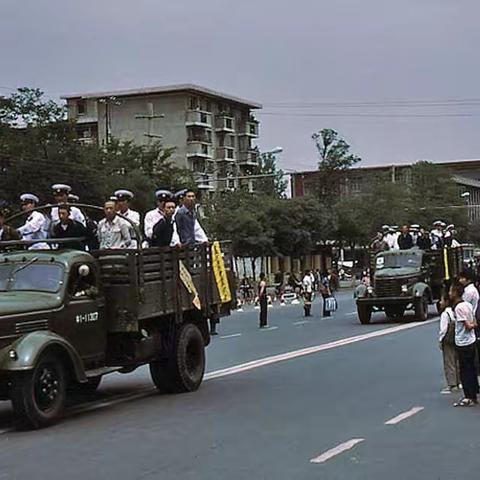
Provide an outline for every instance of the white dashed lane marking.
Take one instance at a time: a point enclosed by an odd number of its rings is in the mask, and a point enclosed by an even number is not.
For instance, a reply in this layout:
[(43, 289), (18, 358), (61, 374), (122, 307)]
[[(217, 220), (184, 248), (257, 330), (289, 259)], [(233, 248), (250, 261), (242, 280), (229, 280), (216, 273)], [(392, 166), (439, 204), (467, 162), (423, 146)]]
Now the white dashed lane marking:
[(225, 336), (220, 336), (221, 339), (226, 339), (238, 337), (242, 336), (242, 333), (234, 333), (236, 334), (224, 335)]
[(365, 440), (362, 438), (354, 438), (335, 447), (325, 452), (318, 456), (311, 459), (310, 462), (316, 464), (324, 463), (334, 457), (342, 453), (351, 449)]
[(418, 406), (420, 407), (415, 407), (407, 411), (400, 414), (385, 422), (386, 425), (395, 425), (416, 414), (425, 409), (423, 408), (425, 407)]
[(293, 322), (293, 325), (302, 325), (310, 323), (310, 321), (308, 320), (305, 320), (301, 321)]

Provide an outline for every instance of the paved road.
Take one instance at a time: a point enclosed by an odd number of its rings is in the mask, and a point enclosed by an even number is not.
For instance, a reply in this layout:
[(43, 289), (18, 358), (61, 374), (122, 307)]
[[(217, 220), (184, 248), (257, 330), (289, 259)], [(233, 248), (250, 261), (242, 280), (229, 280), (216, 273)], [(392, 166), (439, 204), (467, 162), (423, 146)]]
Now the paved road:
[(270, 330), (257, 330), (257, 311), (247, 310), (224, 320), (208, 351), (208, 378), (197, 393), (175, 396), (154, 394), (146, 368), (129, 375), (113, 375), (106, 378), (95, 399), (70, 407), (68, 418), (56, 426), (40, 431), (19, 433), (10, 430), (11, 414), (9, 404), (0, 405), (0, 479), (87, 479), (92, 478), (139, 479), (354, 479), (456, 479), (474, 475), (480, 467), (479, 408), (452, 409), (453, 397), (438, 394), (443, 385), (440, 353), (436, 344), (437, 323), (388, 323), (380, 314), (369, 327), (358, 324), (350, 291), (339, 295), (339, 310), (333, 318), (321, 318), (319, 304), (314, 304), (314, 317), (305, 322), (300, 305), (270, 308)]

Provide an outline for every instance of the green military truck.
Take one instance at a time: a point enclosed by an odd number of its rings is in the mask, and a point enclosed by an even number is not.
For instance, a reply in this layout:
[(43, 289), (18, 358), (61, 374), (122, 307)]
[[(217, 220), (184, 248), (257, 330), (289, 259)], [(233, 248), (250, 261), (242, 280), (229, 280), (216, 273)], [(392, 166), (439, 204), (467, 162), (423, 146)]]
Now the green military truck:
[(369, 324), (373, 312), (384, 311), (387, 317), (393, 319), (399, 319), (403, 317), (406, 310), (413, 310), (418, 321), (425, 321), (428, 316), (428, 305), (433, 304), (438, 304), (443, 290), (451, 279), (459, 273), (464, 265), (463, 256), (463, 247), (424, 251), (416, 248), (405, 250), (392, 250), (379, 253), (372, 257), (371, 268), (371, 285), (359, 285), (356, 289), (354, 294), (356, 301), (358, 317), (362, 324)]
[(232, 283), (232, 264), (227, 245), (201, 245), (188, 249), (152, 248), (141, 250), (98, 250), (91, 253), (65, 248), (54, 250), (37, 250), (19, 249), (33, 242), (0, 242), (0, 292), (0, 399), (11, 400), (17, 425), (38, 428), (51, 424), (63, 415), (67, 393), (73, 390), (91, 392), (96, 389), (103, 375), (114, 372), (128, 373), (145, 364), (149, 365), (153, 383), (161, 392), (187, 392), (197, 390), (203, 379), (205, 367), (205, 348), (210, 340), (207, 320), (230, 314)]

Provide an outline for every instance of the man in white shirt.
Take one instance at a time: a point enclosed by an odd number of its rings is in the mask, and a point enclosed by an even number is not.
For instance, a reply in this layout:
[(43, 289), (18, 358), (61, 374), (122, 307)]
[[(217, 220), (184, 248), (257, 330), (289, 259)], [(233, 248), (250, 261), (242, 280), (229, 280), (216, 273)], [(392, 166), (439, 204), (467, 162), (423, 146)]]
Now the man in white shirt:
[[(71, 192), (72, 188), (66, 184), (55, 184), (50, 188), (52, 188), (55, 204), (64, 204), (68, 203), (68, 196)], [(71, 219), (81, 223), (85, 228), (86, 224), (86, 220), (84, 215), (78, 207), (71, 206), (70, 211), (70, 217)], [(58, 211), (58, 207), (52, 207), (50, 216), (52, 221), (54, 225), (60, 222)]]
[(131, 244), (130, 229), (127, 221), (116, 215), (116, 204), (112, 201), (107, 201), (104, 205), (105, 218), (100, 221), (98, 225), (98, 229), (97, 233), (100, 246), (99, 249), (121, 249), (130, 248)]
[(389, 250), (397, 250), (399, 249), (398, 242), (398, 235), (397, 235), (395, 227), (391, 227), (390, 226), (388, 232), (384, 238), (389, 248)]
[(458, 276), (459, 283), (463, 286), (464, 290), (463, 294), (462, 299), (471, 305), (474, 315), (477, 310), (478, 305), (480, 297), (478, 290), (474, 284), (474, 277), (473, 273), (469, 270), (463, 270)]
[[(135, 224), (135, 226), (140, 227), (140, 214), (136, 211), (130, 209), (130, 201), (134, 198), (134, 194), (130, 191), (125, 189), (118, 189), (114, 193), (116, 200), (117, 209), (118, 213)], [(130, 232), (132, 237), (132, 241), (131, 248), (137, 248), (138, 244), (136, 237), (137, 236), (135, 230), (130, 223)]]
[(151, 240), (153, 232), (153, 228), (163, 216), (163, 210), (166, 200), (172, 198), (173, 194), (169, 190), (163, 189), (158, 189), (155, 194), (157, 201), (157, 207), (154, 209), (146, 213), (144, 223), (144, 231), (147, 241)]
[(302, 282), (304, 302), (304, 308), (305, 316), (311, 316), (312, 295), (313, 291), (313, 283), (311, 274), (310, 270), (306, 270)]
[(445, 223), (439, 220), (438, 220), (433, 223), (434, 229), (432, 229), (431, 234), (431, 239), (432, 247), (431, 245), (432, 250), (436, 250), (442, 248), (444, 244), (444, 233)]
[[(18, 231), (22, 238), (22, 240), (43, 240), (47, 238), (46, 230), (46, 217), (41, 212), (32, 210), (39, 204), (39, 199), (36, 195), (29, 193), (23, 193), (20, 197), (22, 204), (21, 208), (28, 215), (24, 225), (21, 226)], [(47, 243), (43, 242), (39, 242), (31, 245), (28, 249), (48, 249), (49, 247)]]

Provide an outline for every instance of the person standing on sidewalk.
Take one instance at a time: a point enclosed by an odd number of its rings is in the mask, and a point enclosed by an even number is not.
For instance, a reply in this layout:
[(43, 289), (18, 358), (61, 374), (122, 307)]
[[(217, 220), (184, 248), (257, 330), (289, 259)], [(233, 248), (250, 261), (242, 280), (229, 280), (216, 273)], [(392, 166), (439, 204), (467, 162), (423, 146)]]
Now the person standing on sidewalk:
[(457, 407), (469, 407), (477, 404), (477, 396), (479, 392), (479, 387), (475, 363), (476, 353), (475, 343), (476, 337), (474, 329), (475, 325), (474, 314), (471, 305), (462, 299), (464, 292), (463, 286), (459, 283), (454, 283), (450, 288), (449, 294), (452, 305), (455, 318), (455, 341), (456, 349), (459, 361), (460, 377), (464, 393), (464, 398), (453, 405)]
[(448, 294), (447, 294), (442, 297), (440, 303), (441, 311), (439, 337), (439, 346), (442, 351), (443, 359), (444, 372), (447, 386), (440, 392), (443, 394), (449, 394), (458, 391), (458, 387), (460, 383), (460, 377), (457, 354), (455, 348), (455, 317)]
[[(475, 277), (473, 271), (469, 269), (465, 269), (458, 275), (458, 279), (459, 283), (463, 286), (464, 290), (463, 296), (463, 300), (471, 305), (473, 312), (474, 318), (476, 318), (477, 309), (479, 304), (480, 296), (477, 288), (474, 283)], [(479, 368), (480, 352), (480, 329), (477, 324), (475, 331), (476, 336), (477, 360), (477, 369)]]
[(267, 317), (268, 307), (267, 290), (266, 275), (262, 272), (259, 277), (258, 294), (260, 309), (259, 324), (259, 328), (268, 328)]

